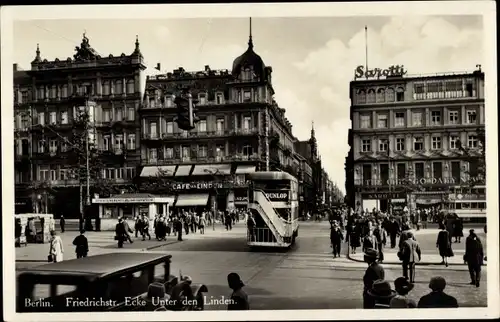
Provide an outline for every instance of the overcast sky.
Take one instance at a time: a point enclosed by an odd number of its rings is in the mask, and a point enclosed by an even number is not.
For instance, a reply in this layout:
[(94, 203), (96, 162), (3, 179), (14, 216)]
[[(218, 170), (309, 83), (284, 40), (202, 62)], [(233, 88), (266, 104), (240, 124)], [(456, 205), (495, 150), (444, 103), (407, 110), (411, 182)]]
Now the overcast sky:
[[(266, 65), (273, 67), (273, 84), (276, 91), (276, 99), (293, 125), (294, 135), (302, 140), (309, 138), (312, 120), (314, 122), (323, 164), (332, 179), (344, 191), (344, 160), (348, 151), (347, 134), (350, 126), (349, 113), (349, 82), (353, 77), (353, 69), (365, 63), (365, 39), (364, 26), (368, 25), (368, 49), (369, 67), (385, 67), (395, 64), (403, 64), (410, 74), (417, 74), (458, 71), (471, 71), (483, 61), (483, 22), (481, 16), (413, 16), (359, 17), (303, 18), (252, 18), (254, 49), (263, 59)], [(204, 65), (209, 65), (214, 69), (230, 69), (234, 59), (246, 50), (249, 30), (248, 18), (193, 18), (189, 19), (148, 20), (42, 20), (20, 21), (14, 22), (14, 60), (27, 70), (35, 56), (36, 44), (40, 44), (42, 59), (63, 59), (74, 56), (74, 46), (79, 46), (84, 29), (92, 47), (102, 55), (130, 54), (134, 49), (135, 35), (139, 35), (141, 50), (148, 65), (147, 74), (157, 73), (153, 67), (160, 62), (164, 73), (181, 66), (190, 71), (203, 69)]]

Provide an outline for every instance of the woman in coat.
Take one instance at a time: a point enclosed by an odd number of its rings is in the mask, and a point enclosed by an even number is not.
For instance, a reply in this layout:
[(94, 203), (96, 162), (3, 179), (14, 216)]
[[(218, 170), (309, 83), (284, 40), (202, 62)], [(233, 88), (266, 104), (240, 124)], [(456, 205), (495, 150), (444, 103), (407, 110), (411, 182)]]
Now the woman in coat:
[(449, 233), (446, 229), (446, 228), (442, 223), (440, 226), (440, 230), (437, 237), (436, 247), (438, 248), (440, 256), (442, 257), (442, 261), (441, 264), (445, 264), (446, 268), (448, 266), (448, 262), (447, 258), (450, 257), (454, 256), (451, 246), (450, 238), (449, 237)]
[(53, 262), (59, 262), (63, 261), (63, 252), (64, 254), (63, 244), (61, 239), (60, 236), (57, 236), (56, 232), (57, 231), (53, 230), (51, 232), (51, 236), (49, 252), (50, 261)]
[(358, 227), (354, 224), (353, 224), (349, 232), (348, 239), (349, 245), (351, 248), (351, 253), (354, 254), (356, 253), (356, 248), (360, 247), (361, 245), (360, 240), (360, 236)]
[(454, 242), (459, 243), (461, 242), (461, 238), (464, 236), (463, 233), (463, 222), (461, 218), (456, 218), (453, 229), (453, 237), (455, 238)]

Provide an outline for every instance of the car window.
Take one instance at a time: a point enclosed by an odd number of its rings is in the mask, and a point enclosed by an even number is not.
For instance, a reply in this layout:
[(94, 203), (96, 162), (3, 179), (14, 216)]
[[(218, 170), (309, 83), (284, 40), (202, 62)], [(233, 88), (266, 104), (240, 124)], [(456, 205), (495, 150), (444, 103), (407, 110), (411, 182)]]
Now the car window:
[(140, 271), (129, 273), (126, 275), (120, 276), (113, 279), (108, 282), (108, 298), (116, 301), (120, 303), (124, 301), (126, 297), (134, 297), (146, 292), (149, 284), (147, 270), (143, 270), (145, 271)]
[[(33, 296), (35, 300), (37, 299), (50, 297), (50, 284), (35, 284), (33, 291)], [(76, 285), (56, 285), (56, 292), (55, 296), (59, 296), (64, 295), (68, 293), (76, 291), (77, 287)]]

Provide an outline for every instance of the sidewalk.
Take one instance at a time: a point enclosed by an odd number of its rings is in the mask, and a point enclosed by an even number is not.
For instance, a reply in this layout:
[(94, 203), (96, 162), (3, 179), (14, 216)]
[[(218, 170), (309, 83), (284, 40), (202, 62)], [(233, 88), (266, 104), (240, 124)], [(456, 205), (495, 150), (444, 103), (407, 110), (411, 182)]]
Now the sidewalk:
[[(154, 249), (179, 242), (176, 236), (172, 235), (167, 237), (166, 241), (159, 241), (154, 238), (154, 234), (150, 232), (152, 239), (143, 241), (141, 236), (135, 239), (135, 233), (130, 235), (135, 243), (125, 243), (123, 248), (118, 248), (117, 243), (114, 239), (115, 233), (111, 231), (102, 231), (100, 232), (88, 232), (85, 234), (88, 240), (89, 246), (89, 256), (115, 252), (140, 252)], [(231, 231), (226, 231), (224, 227), (219, 224), (215, 226), (215, 230), (210, 226), (205, 229), (205, 234), (200, 234), (199, 231), (195, 233), (183, 234), (183, 241), (210, 238), (219, 238), (222, 236), (240, 236), (245, 239), (246, 230), (246, 226), (240, 222), (234, 226)], [(29, 244), (25, 247), (15, 248), (16, 262), (46, 262), (49, 249), (49, 243), (44, 244)], [(64, 253), (64, 259), (71, 259), (76, 257), (74, 250), (76, 249), (72, 244), (73, 240), (79, 233), (72, 231), (67, 231), (64, 233), (57, 232), (62, 237)]]

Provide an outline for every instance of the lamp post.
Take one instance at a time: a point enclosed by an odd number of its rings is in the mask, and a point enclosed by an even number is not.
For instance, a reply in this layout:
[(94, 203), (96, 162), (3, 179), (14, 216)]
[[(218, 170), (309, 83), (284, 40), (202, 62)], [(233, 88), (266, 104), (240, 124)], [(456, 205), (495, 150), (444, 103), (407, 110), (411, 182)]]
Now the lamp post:
[[(204, 169), (204, 172), (209, 174), (210, 175), (217, 181), (218, 179), (217, 175), (220, 175), (220, 173), (218, 169), (214, 172), (208, 169)], [(214, 232), (215, 230), (215, 214), (217, 210), (216, 204), (217, 206), (217, 200), (216, 200), (213, 205), (213, 212), (212, 225)], [(216, 184), (214, 187), (215, 194), (217, 199), (218, 194), (218, 190)]]

